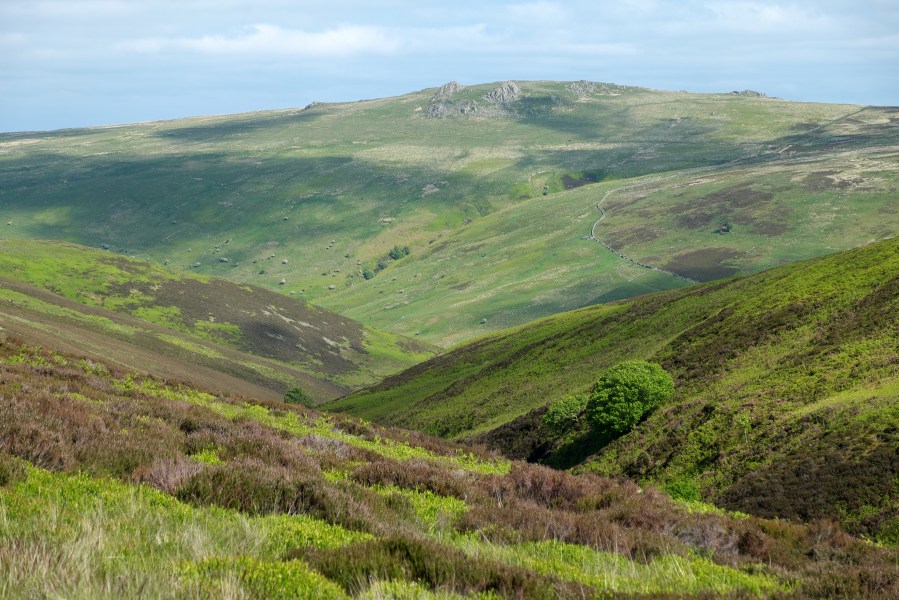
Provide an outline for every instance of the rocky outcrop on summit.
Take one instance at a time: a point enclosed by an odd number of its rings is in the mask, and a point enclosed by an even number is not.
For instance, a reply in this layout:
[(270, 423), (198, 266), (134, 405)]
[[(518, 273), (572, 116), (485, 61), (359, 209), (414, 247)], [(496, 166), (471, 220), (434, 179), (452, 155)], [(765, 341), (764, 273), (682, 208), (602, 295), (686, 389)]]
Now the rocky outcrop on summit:
[(500, 104), (508, 104), (517, 100), (521, 95), (521, 90), (517, 83), (513, 81), (507, 81), (502, 83), (499, 87), (484, 95), (484, 99), (488, 101)]
[(451, 97), (465, 88), (456, 81), (451, 81), (439, 87), (432, 97), (431, 102), (427, 109), (426, 114), (427, 118), (446, 118), (458, 113), (466, 114), (470, 114), (476, 111), (476, 107), (470, 102), (460, 105), (453, 102)]
[(458, 92), (464, 89), (464, 86), (456, 81), (450, 81), (440, 87), (434, 95), (432, 99), (435, 102), (448, 99)]
[(748, 90), (736, 91), (729, 92), (732, 95), (745, 97), (762, 98), (768, 98), (767, 94), (753, 90), (746, 89)]
[(562, 100), (552, 94), (541, 93), (537, 95), (524, 93), (518, 83), (511, 81), (506, 81), (486, 93), (465, 88), (453, 80), (437, 89), (426, 108), (417, 108), (416, 112), (424, 110), (424, 118), (439, 119), (470, 117), (480, 119), (503, 118), (523, 118), (551, 112), (563, 104)]
[(639, 90), (631, 86), (623, 86), (615, 84), (596, 82), (585, 80), (581, 80), (566, 84), (566, 89), (580, 98), (586, 98), (590, 96), (617, 96), (623, 93)]
[(581, 80), (576, 82), (572, 82), (566, 85), (567, 90), (579, 96), (587, 96), (593, 93), (597, 90), (597, 84), (586, 80)]

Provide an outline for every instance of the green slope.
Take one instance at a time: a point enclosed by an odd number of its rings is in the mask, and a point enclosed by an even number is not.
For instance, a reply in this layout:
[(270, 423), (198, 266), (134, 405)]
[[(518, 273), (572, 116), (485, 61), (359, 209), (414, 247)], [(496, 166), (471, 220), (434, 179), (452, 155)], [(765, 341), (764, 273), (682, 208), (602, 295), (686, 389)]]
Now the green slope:
[(773, 595), (888, 597), (899, 591), (895, 550), (876, 547), (848, 536), (829, 524), (804, 526), (728, 514), (713, 507), (676, 503), (659, 491), (592, 475), (577, 476), (527, 464), (496, 459), (447, 442), (273, 402), (254, 402), (172, 383), (7, 339), (0, 347), (0, 597), (352, 598), (429, 598), (572, 599), (635, 596), (647, 598), (769, 597)]
[(253, 394), (282, 395), (287, 388), (300, 384), (319, 400), (330, 399), (354, 387), (371, 382), (432, 355), (427, 345), (370, 328), (321, 308), (260, 288), (199, 275), (177, 275), (158, 266), (107, 252), (58, 242), (0, 240), (0, 311), (6, 329), (38, 331), (74, 347), (91, 348), (97, 355), (121, 361), (128, 367), (173, 374), (189, 380), (196, 375), (207, 385), (217, 372), (230, 377), (215, 387), (235, 386), (234, 377), (268, 389), (267, 393), (252, 389)]
[[(594, 206), (608, 191), (608, 217), (597, 231), (598, 238), (645, 263), (701, 278), (730, 270), (743, 273), (790, 259), (809, 257), (884, 237), (899, 221), (886, 200), (896, 187), (897, 111), (890, 109), (803, 103), (721, 94), (686, 94), (603, 84), (522, 82), (519, 95), (500, 102), (485, 99), (498, 84), (472, 86), (443, 97), (433, 89), (388, 99), (314, 106), (304, 109), (44, 133), (0, 134), (0, 235), (8, 239), (49, 238), (101, 246), (183, 270), (191, 269), (304, 297), (369, 324), (446, 345), (486, 332), (595, 302), (680, 286), (680, 280), (619, 261), (587, 237), (598, 214)], [(367, 281), (361, 276), (395, 245), (409, 245), (412, 253)], [(614, 189), (646, 182), (646, 199)], [(731, 235), (713, 234), (725, 220), (735, 224)]]
[[(899, 542), (899, 464), (896, 460), (899, 437), (899, 237), (851, 251), (739, 278), (571, 312), (476, 340), (328, 405), (330, 409), (451, 437), (475, 437), (514, 456), (529, 457), (560, 466), (571, 466), (592, 457), (580, 468), (694, 489), (706, 499), (767, 516), (838, 518), (857, 531)], [(576, 428), (560, 440), (540, 428), (540, 411), (549, 401), (587, 390), (605, 368), (632, 357), (658, 361), (676, 378), (676, 398), (627, 435), (614, 441), (596, 439)]]

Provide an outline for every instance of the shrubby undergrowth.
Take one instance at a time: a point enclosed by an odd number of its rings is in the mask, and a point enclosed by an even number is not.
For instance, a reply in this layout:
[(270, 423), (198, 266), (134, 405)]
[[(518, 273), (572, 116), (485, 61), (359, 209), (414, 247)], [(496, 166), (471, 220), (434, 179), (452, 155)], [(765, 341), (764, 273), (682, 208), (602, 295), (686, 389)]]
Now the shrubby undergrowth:
[(324, 417), (300, 406), (212, 395), (184, 385), (106, 368), (6, 339), (0, 349), (0, 595), (140, 597), (146, 595), (268, 597), (311, 597), (311, 589), (335, 597), (376, 594), (389, 589), (508, 598), (592, 597), (618, 593), (769, 594), (792, 591), (813, 596), (839, 596), (846, 589), (859, 596), (881, 597), (899, 592), (895, 552), (861, 543), (830, 522), (807, 526), (689, 510), (657, 490), (595, 475), (578, 476), (527, 463), (502, 461), (482, 452), (418, 434), (390, 430), (342, 416)]

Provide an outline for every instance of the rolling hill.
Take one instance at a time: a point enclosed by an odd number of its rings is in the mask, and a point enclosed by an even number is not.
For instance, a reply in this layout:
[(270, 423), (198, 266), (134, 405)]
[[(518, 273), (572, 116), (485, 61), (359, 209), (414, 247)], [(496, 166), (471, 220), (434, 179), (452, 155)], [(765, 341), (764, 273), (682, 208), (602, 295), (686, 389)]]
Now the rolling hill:
[(179, 275), (152, 264), (104, 251), (58, 242), (0, 239), (0, 322), (5, 331), (40, 339), (46, 347), (92, 353), (94, 357), (113, 361), (121, 366), (202, 384), (209, 388), (273, 399), (282, 397), (288, 388), (300, 386), (318, 401), (330, 399), (432, 355), (430, 348), (420, 342), (381, 332), (305, 302), (258, 287), (195, 274)]
[[(178, 271), (191, 270), (296, 295), (377, 328), (447, 346), (484, 333), (586, 305), (685, 285), (684, 279), (701, 280), (744, 273), (889, 237), (899, 224), (892, 200), (896, 191), (899, 111), (889, 108), (799, 103), (741, 94), (690, 94), (586, 82), (508, 82), (465, 87), (450, 85), (393, 98), (341, 104), (315, 104), (303, 109), (54, 132), (0, 134), (0, 220), (3, 238), (67, 240), (146, 259)], [(412, 253), (395, 261), (386, 257), (393, 246), (408, 247)]]
[[(899, 597), (899, 237), (899, 109), (786, 102), (754, 93), (688, 94), (581, 81), (448, 85), (398, 97), (259, 113), (75, 130), (0, 134), (0, 597), (358, 598)], [(606, 369), (626, 359), (654, 360), (674, 376), (676, 394), (624, 435), (593, 431), (578, 414), (553, 429), (543, 423), (548, 404), (587, 392)], [(327, 413), (279, 401), (293, 387), (302, 387)]]
[(0, 343), (0, 597), (231, 598), (431, 598), (570, 599), (616, 597), (665, 598), (830, 597), (883, 598), (899, 594), (895, 550), (864, 543), (829, 523), (801, 525), (728, 513), (703, 504), (675, 502), (655, 489), (593, 475), (576, 475), (490, 456), (467, 447), (276, 402), (249, 401), (143, 375), (74, 354), (49, 351), (10, 337)]
[[(894, 543), (899, 541), (899, 498), (897, 494), (899, 427), (899, 237), (846, 252), (777, 268), (765, 272), (578, 310), (479, 338), (327, 405), (329, 409), (448, 437), (476, 439), (511, 456), (664, 485), (730, 508), (767, 516), (840, 519), (851, 531)], [(672, 400), (629, 433), (617, 439), (595, 436), (575, 421), (561, 438), (542, 427), (541, 415), (549, 402), (588, 390), (607, 367), (633, 357), (659, 362), (675, 377), (677, 393)]]

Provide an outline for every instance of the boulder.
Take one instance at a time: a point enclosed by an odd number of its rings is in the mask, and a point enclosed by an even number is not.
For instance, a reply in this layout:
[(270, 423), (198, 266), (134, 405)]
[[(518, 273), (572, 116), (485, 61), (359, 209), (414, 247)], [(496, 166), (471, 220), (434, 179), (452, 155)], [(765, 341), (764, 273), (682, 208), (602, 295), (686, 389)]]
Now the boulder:
[(447, 99), (463, 89), (465, 88), (456, 81), (450, 81), (439, 88), (433, 97), (433, 101), (438, 101)]
[(508, 104), (515, 101), (520, 97), (521, 93), (520, 87), (513, 81), (505, 81), (498, 87), (485, 95), (483, 99), (500, 104)]

